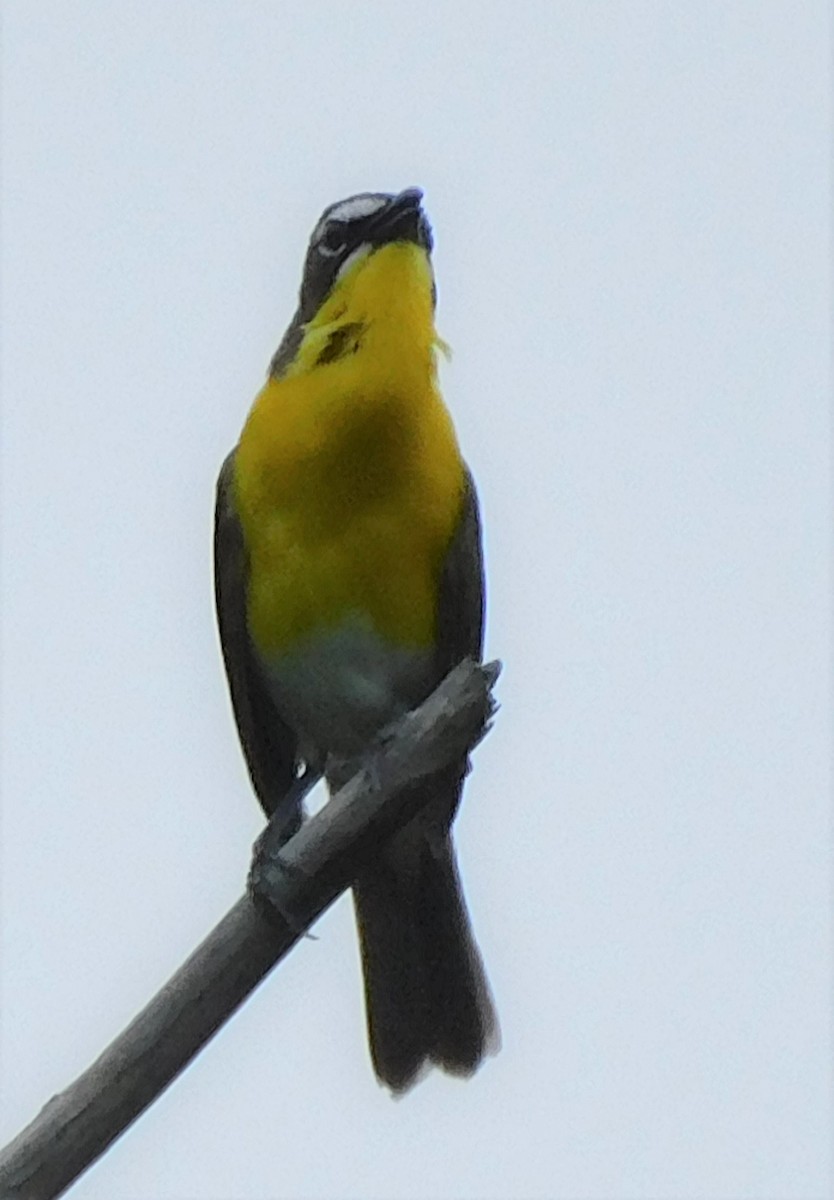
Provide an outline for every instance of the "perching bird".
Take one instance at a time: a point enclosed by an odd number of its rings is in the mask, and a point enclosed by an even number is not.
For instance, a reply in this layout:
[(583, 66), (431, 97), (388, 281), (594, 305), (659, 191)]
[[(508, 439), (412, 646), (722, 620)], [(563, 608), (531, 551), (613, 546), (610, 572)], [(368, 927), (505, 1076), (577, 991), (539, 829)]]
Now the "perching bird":
[[(364, 192), (328, 207), (315, 227), (306, 254), (299, 303), (236, 445), (222, 466), (218, 482), (215, 533), (215, 586), (220, 636), (237, 725), (254, 788), (268, 816), (278, 812), (288, 837), (302, 819), (295, 780), (301, 771), (337, 786), (346, 763), (359, 757), (382, 726), (420, 703), (460, 660), (482, 655), (484, 582), (477, 497), (438, 387), (432, 236), (417, 188), (394, 195)], [(470, 1075), (499, 1040), (492, 1001), (460, 888), (450, 831), (468, 764), (464, 760), (431, 781), (421, 814), (384, 846), (353, 888), (362, 955), (370, 1047), (376, 1074), (394, 1092), (407, 1089), (427, 1062), (458, 1075)]]

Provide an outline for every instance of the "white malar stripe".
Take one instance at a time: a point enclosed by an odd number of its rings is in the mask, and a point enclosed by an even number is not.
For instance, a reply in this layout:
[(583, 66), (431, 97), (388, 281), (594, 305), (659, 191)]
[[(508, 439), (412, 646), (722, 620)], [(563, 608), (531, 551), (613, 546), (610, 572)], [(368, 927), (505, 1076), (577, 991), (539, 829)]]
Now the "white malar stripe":
[(382, 195), (359, 194), (336, 204), (319, 222), (314, 232), (311, 240), (315, 243), (320, 239), (330, 221), (350, 222), (368, 217), (382, 208), (389, 202), (390, 197)]
[(351, 252), (340, 266), (336, 276), (337, 280), (342, 278), (351, 267), (359, 261), (367, 257), (371, 250), (371, 245), (368, 243), (363, 243)]

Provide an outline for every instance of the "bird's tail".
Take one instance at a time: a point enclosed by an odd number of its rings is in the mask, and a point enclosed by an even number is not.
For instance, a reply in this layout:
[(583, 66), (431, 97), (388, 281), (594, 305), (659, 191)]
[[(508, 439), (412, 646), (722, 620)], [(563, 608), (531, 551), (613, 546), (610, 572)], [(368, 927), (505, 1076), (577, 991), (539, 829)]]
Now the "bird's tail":
[(453, 1075), (469, 1076), (476, 1070), (484, 1055), (498, 1050), (498, 1024), (480, 956), (473, 937), (459, 881), (450, 832), (433, 839), (415, 824), (403, 831), (353, 887), (364, 974), (367, 1018), (371, 1053), (378, 1079), (396, 1093), (406, 1090), (426, 1063), (435, 1063)]

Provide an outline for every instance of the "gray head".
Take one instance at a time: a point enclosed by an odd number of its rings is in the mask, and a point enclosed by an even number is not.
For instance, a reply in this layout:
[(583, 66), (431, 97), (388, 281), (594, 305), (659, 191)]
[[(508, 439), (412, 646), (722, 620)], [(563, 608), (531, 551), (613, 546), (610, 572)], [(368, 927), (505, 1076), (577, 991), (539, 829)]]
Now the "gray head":
[(410, 241), (431, 252), (433, 244), (431, 228), (421, 205), (422, 193), (419, 188), (410, 188), (398, 194), (361, 193), (335, 203), (324, 210), (312, 233), (304, 265), (298, 308), (270, 365), (270, 374), (278, 377), (294, 358), (301, 340), (304, 325), (312, 320), (341, 274), (358, 256), (392, 242)]

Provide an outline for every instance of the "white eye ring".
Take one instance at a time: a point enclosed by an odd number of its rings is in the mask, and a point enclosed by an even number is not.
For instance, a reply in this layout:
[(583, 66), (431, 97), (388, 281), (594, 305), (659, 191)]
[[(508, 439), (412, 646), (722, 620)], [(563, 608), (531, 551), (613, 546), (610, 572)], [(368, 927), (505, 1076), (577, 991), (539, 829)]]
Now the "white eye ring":
[[(331, 219), (327, 221), (318, 239), (318, 250), (325, 257), (333, 257), (342, 253), (347, 245), (347, 240), (344, 235), (347, 227), (345, 222)], [(335, 246), (329, 244), (329, 240), (335, 236), (342, 236), (342, 240)]]
[(347, 242), (342, 242), (336, 249), (331, 249), (322, 242), (319, 244), (318, 249), (320, 254), (325, 257), (334, 257), (341, 253), (345, 249)]

